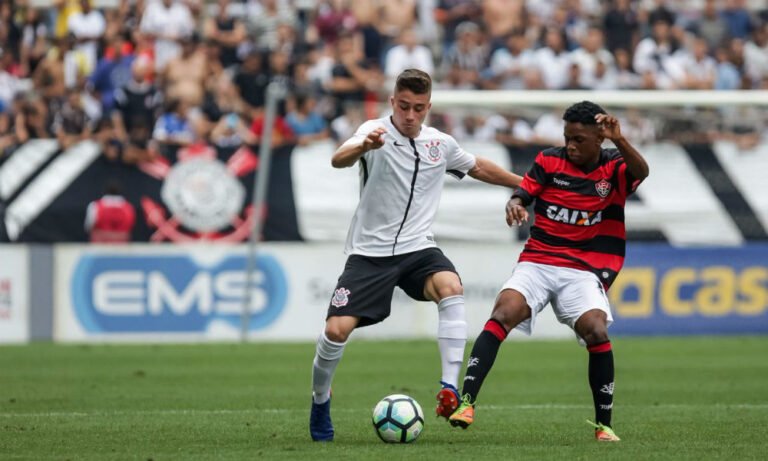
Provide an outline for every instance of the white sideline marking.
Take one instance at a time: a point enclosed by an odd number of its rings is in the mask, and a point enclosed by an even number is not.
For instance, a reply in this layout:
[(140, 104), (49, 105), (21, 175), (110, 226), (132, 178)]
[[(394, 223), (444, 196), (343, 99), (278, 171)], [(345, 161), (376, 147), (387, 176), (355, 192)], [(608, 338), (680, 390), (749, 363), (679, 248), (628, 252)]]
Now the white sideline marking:
[[(230, 415), (270, 413), (276, 414), (309, 413), (309, 409), (289, 409), (271, 408), (269, 409), (245, 409), (239, 410), (217, 409), (213, 410), (197, 409), (182, 409), (148, 410), (100, 412), (42, 412), (20, 413), (0, 413), (0, 418), (73, 418), (103, 416), (129, 416), (136, 415), (140, 416), (185, 415)], [(744, 403), (731, 405), (725, 404), (706, 405), (702, 404), (671, 404), (649, 405), (621, 405), (622, 408), (643, 408), (652, 407), (662, 409), (676, 408), (681, 409), (692, 408), (735, 409), (768, 410), (768, 403)], [(536, 410), (547, 409), (556, 409), (575, 410), (592, 409), (592, 405), (544, 404), (522, 404), (520, 405), (489, 405), (480, 407), (484, 411)], [(371, 410), (367, 408), (339, 408), (332, 411), (336, 413), (355, 413)]]

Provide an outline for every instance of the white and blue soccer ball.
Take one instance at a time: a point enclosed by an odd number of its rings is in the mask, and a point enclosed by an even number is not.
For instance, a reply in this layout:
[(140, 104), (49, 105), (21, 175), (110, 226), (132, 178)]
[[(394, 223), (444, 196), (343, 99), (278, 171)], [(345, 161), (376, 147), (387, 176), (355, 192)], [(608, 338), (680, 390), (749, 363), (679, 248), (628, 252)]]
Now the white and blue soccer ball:
[(423, 430), (424, 426), (424, 415), (421, 406), (411, 397), (401, 394), (394, 394), (383, 398), (373, 409), (372, 422), (377, 434), (382, 441), (389, 443), (410, 443), (417, 439)]

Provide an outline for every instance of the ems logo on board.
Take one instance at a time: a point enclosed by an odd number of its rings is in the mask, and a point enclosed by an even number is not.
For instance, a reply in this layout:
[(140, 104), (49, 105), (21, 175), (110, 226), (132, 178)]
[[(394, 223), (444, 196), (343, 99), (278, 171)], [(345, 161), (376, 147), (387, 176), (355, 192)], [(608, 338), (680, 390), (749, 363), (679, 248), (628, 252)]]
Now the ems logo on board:
[(11, 317), (12, 309), (12, 298), (11, 293), (12, 289), (11, 280), (7, 279), (0, 279), (0, 319), (8, 319)]
[(611, 190), (611, 186), (610, 182), (606, 181), (605, 179), (601, 179), (600, 181), (595, 184), (595, 186), (596, 190), (600, 197), (604, 198), (608, 196)]

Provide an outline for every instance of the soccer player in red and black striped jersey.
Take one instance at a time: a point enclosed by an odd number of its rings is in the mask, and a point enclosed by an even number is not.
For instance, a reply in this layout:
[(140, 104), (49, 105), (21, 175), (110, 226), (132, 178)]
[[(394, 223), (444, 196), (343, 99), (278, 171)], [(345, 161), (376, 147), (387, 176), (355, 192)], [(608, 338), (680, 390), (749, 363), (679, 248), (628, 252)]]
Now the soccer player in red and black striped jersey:
[[(573, 105), (564, 112), (564, 146), (543, 150), (506, 206), (506, 218), (509, 225), (518, 225), (528, 220), (527, 206), (533, 202), (535, 221), (528, 241), (511, 276), (501, 288), (490, 319), (477, 339), (468, 361), (462, 392), (463, 403), (450, 417), (451, 425), (467, 428), (473, 421), (475, 403), (483, 381), (492, 367), (501, 344), (513, 328), (530, 335), (538, 314), (550, 302), (559, 321), (571, 327), (589, 352), (589, 380), (595, 408), (595, 437), (601, 441), (618, 441), (611, 424), (614, 383), (614, 364), (611, 344), (607, 330), (613, 319), (605, 293), (622, 267), (625, 253), (624, 207), (626, 199), (649, 174), (648, 165), (635, 148), (623, 137), (618, 120), (596, 104), (585, 101)], [(613, 141), (615, 149), (602, 149), (604, 139)]]

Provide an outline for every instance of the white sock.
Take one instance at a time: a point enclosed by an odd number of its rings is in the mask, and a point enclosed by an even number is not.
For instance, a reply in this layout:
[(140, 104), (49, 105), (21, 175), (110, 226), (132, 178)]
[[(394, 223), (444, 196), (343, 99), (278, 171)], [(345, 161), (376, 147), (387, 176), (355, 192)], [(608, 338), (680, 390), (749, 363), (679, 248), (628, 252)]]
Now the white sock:
[(330, 397), (330, 392), (331, 384), (335, 370), (342, 356), (346, 342), (340, 343), (329, 340), (324, 332), (318, 337), (316, 348), (316, 352), (313, 363), (312, 381), (313, 395), (313, 402), (320, 404), (325, 403)]
[(438, 328), (438, 343), (441, 357), (442, 369), (442, 381), (458, 388), (458, 380), (463, 359), (465, 345), (467, 337), (467, 325), (465, 319), (464, 295), (457, 295), (442, 299), (438, 304), (439, 323)]

